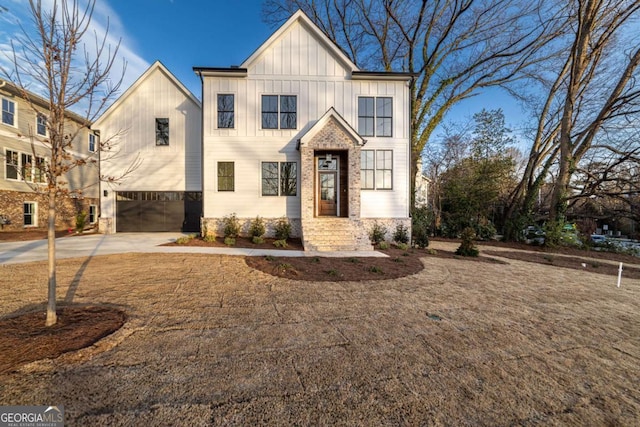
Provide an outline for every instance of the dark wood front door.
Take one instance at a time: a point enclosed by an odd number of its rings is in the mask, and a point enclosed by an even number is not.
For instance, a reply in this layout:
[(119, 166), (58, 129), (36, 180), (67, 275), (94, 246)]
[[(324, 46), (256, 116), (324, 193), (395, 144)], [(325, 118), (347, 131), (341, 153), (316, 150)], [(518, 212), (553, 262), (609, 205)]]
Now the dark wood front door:
[(319, 216), (337, 216), (337, 172), (319, 171), (318, 201), (319, 201), (318, 211)]

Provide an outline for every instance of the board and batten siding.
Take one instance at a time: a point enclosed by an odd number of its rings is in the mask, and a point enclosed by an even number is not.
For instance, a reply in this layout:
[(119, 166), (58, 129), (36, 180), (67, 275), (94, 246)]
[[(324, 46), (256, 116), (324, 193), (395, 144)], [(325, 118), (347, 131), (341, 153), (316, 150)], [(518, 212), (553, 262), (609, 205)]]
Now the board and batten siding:
[[(138, 162), (138, 166), (112, 187), (103, 183), (103, 188), (109, 190), (109, 198), (102, 197), (102, 216), (115, 218), (115, 191), (201, 191), (201, 107), (180, 89), (161, 67), (156, 67), (129, 93), (125, 93), (126, 98), (118, 105), (98, 120), (95, 127), (100, 130), (101, 139), (110, 139), (113, 146), (111, 151), (102, 153), (101, 170), (102, 175), (112, 177), (121, 177), (130, 167)], [(156, 146), (155, 118), (169, 118), (169, 146)]]

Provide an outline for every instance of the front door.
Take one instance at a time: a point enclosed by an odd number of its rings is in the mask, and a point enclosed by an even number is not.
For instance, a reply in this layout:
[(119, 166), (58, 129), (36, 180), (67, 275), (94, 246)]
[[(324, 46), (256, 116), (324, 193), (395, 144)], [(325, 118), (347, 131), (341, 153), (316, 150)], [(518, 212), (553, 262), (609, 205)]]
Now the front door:
[(319, 184), (318, 188), (319, 192), (318, 197), (319, 202), (318, 211), (319, 216), (337, 216), (337, 172), (321, 171), (319, 173)]

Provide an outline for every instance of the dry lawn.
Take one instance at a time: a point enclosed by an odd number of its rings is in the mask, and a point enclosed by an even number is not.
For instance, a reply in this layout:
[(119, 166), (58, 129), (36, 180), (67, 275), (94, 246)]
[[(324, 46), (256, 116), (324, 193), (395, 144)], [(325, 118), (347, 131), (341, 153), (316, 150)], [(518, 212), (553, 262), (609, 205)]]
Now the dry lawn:
[[(5, 404), (64, 404), (67, 425), (209, 425), (297, 424), (400, 425), (639, 425), (640, 415), (640, 280), (624, 278), (619, 289), (613, 276), (503, 258), (508, 264), (471, 262), (463, 259), (423, 258), (426, 268), (415, 275), (399, 279), (356, 282), (306, 282), (276, 277), (249, 268), (241, 257), (197, 255), (146, 254), (109, 256), (59, 261), (59, 301), (69, 304), (108, 304), (122, 309), (128, 316), (124, 328), (84, 350), (25, 365), (16, 372), (0, 374), (0, 403)], [(46, 294), (45, 263), (0, 267), (0, 318), (41, 306)], [(433, 242), (436, 248), (456, 249), (451, 243)]]

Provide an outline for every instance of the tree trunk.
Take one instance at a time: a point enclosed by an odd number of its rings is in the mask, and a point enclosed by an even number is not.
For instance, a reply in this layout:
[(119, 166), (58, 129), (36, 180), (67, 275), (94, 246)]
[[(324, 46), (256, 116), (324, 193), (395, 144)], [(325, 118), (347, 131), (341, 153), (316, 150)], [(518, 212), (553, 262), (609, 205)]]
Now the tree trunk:
[(48, 290), (48, 300), (46, 322), (46, 326), (52, 326), (57, 322), (56, 305), (56, 263), (55, 240), (56, 200), (56, 190), (54, 187), (50, 187), (48, 197), (49, 201), (48, 210)]

